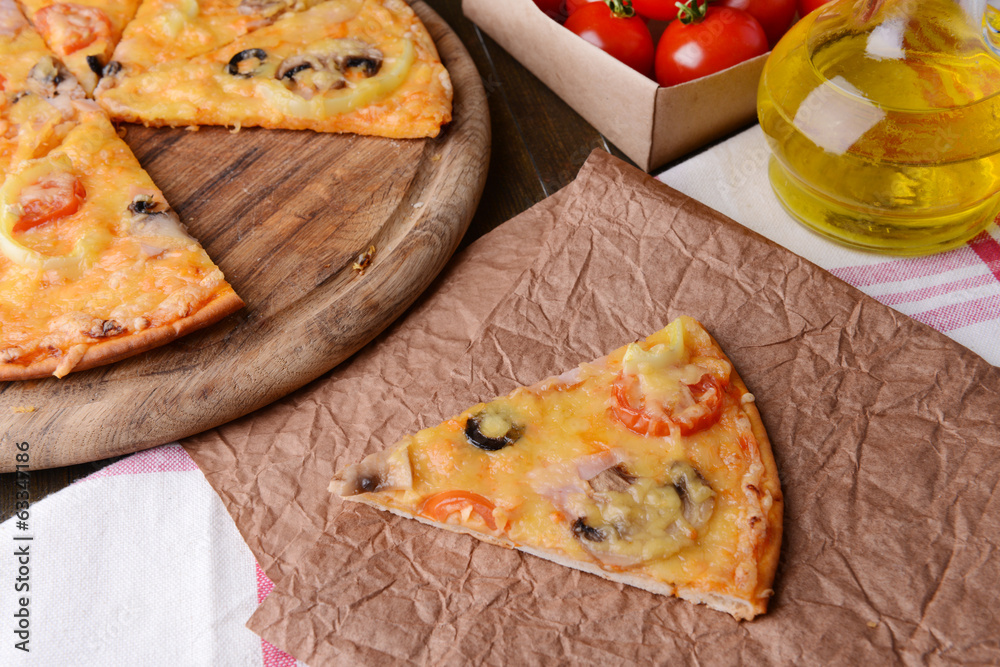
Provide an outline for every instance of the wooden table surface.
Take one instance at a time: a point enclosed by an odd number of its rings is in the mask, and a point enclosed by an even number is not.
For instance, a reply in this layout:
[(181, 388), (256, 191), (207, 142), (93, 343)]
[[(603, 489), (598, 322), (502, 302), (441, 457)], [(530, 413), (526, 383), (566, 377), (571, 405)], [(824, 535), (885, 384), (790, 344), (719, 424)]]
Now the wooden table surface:
[[(625, 159), (604, 137), (479, 29), (461, 14), (461, 0), (424, 0), (447, 21), (464, 42), (479, 70), (488, 98), (493, 134), (489, 174), (480, 205), (462, 242), (463, 247), (568, 184), (574, 177), (593, 149), (601, 148)], [(30, 495), (32, 503), (119, 459), (115, 458), (62, 468), (30, 471)], [(0, 522), (14, 513), (16, 487), (14, 474), (0, 474)]]

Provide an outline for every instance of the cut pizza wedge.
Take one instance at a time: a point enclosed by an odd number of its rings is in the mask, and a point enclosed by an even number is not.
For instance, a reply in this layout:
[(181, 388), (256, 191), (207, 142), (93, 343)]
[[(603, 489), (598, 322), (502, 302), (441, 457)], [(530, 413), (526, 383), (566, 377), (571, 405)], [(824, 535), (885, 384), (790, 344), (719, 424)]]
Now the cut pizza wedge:
[(59, 57), (87, 93), (92, 93), (127, 23), (133, 18), (140, 0), (75, 0), (71, 2), (59, 0), (21, 0), (30, 21), (43, 38), (50, 49)]
[(337, 473), (330, 491), (352, 500), (535, 555), (618, 582), (708, 605), (744, 620), (766, 611), (779, 554), (782, 529), (782, 495), (769, 441), (751, 395), (722, 350), (697, 321), (683, 316), (661, 331), (569, 372), (472, 408)]
[(310, 129), (323, 132), (347, 132), (396, 138), (434, 137), (451, 118), (452, 86), (429, 33), (409, 6), (400, 0), (330, 0), (304, 11), (291, 13), (213, 52), (185, 60), (154, 65), (137, 74), (124, 69), (103, 79), (95, 97), (114, 119), (160, 126), (221, 125), (239, 127), (259, 126), (274, 129)]
[[(17, 101), (10, 113), (12, 120), (21, 115), (19, 147), (27, 147), (6, 166), (6, 177), (0, 189), (0, 381), (64, 375), (134, 355), (213, 322), (241, 307), (242, 302), (198, 243), (192, 239), (96, 103), (76, 99), (56, 105), (41, 95), (27, 94)], [(54, 126), (35, 127), (29, 119), (50, 115), (53, 108), (69, 105), (74, 115)], [(47, 132), (43, 141), (29, 137), (32, 132)]]

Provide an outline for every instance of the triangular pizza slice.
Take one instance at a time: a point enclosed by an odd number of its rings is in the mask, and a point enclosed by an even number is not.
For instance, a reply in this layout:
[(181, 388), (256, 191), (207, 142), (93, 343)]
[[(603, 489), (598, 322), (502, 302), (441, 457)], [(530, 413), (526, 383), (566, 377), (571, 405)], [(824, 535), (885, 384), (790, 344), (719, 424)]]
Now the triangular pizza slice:
[(323, 132), (347, 132), (396, 138), (434, 137), (451, 118), (452, 87), (449, 76), (424, 25), (409, 6), (399, 0), (331, 0), (301, 12), (292, 13), (215, 51), (194, 58), (155, 65), (136, 75), (124, 69), (103, 79), (95, 97), (114, 119), (154, 125), (187, 126), (197, 125), (256, 126), (277, 129), (310, 129)]
[(140, 0), (20, 0), (30, 21), (43, 38), (50, 49), (59, 57), (87, 93), (92, 93), (127, 23), (133, 18)]
[(472, 408), (337, 473), (330, 490), (349, 499), (535, 555), (618, 582), (704, 604), (746, 620), (766, 611), (779, 554), (782, 529), (782, 495), (769, 441), (751, 395), (723, 351), (698, 322), (683, 316), (661, 331), (569, 372)]
[(198, 243), (192, 239), (103, 112), (94, 102), (86, 100), (73, 75), (51, 54), (9, 0), (0, 0), (0, 52), (13, 66), (5, 70), (0, 121), (0, 165), (4, 177), (0, 189), (0, 381), (63, 375), (123, 358), (165, 343), (242, 307), (242, 302)]

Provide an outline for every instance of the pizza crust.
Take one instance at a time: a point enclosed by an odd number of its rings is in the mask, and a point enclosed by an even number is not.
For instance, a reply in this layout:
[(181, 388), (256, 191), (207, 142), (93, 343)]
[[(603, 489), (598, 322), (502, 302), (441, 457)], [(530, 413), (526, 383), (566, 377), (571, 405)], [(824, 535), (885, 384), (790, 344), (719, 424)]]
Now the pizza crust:
[[(783, 531), (783, 499), (776, 465), (770, 441), (755, 402), (744, 403), (744, 410), (750, 420), (752, 429), (757, 445), (757, 458), (764, 470), (759, 477), (757, 487), (760, 491), (768, 494), (771, 501), (762, 507), (765, 521), (765, 532), (763, 538), (755, 541), (753, 546), (758, 578), (756, 589), (760, 596), (770, 596), (779, 558)], [(734, 367), (731, 376), (731, 383), (741, 389), (745, 395), (751, 394)], [(757, 613), (763, 613), (766, 609), (766, 598), (763, 606)], [(749, 479), (743, 483), (752, 483)]]
[[(740, 540), (749, 551), (745, 556), (747, 563), (755, 568), (754, 603), (712, 592), (689, 591), (677, 591), (679, 596), (732, 614), (735, 618), (748, 620), (766, 611), (768, 598), (773, 594), (772, 588), (780, 552), (783, 522), (783, 501), (777, 469), (769, 439), (755, 401), (743, 402), (743, 409), (750, 421), (757, 448), (756, 452), (748, 454), (752, 461), (748, 472), (743, 481), (744, 488), (751, 484), (757, 491), (761, 502), (760, 512), (765, 524), (760, 528), (752, 525), (752, 517), (747, 517), (746, 525), (741, 526)], [(742, 396), (752, 396), (729, 357), (715, 339), (709, 334), (714, 347), (731, 366), (730, 384), (738, 388)], [(742, 610), (751, 614), (743, 615), (736, 613)], [(754, 475), (756, 465), (761, 467)]]
[[(212, 324), (246, 305), (228, 284), (226, 289), (193, 314), (174, 322), (90, 345), (75, 364), (64, 373), (80, 371), (111, 363), (161, 346), (187, 334)], [(0, 381), (11, 381), (43, 378), (53, 376), (63, 361), (63, 357), (45, 359), (23, 367), (13, 363), (0, 364)]]

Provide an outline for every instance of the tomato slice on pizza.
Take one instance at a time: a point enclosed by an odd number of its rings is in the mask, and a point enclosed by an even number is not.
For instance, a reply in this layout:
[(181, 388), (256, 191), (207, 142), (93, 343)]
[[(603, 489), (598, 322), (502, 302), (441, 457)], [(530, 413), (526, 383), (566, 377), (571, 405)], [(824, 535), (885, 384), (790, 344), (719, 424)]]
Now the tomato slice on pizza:
[(217, 125), (344, 132), (399, 138), (436, 136), (451, 117), (452, 84), (425, 27), (406, 3), (381, 0), (333, 0), (300, 12), (286, 14), (270, 25), (258, 29), (217, 50), (192, 58), (153, 65), (138, 73), (125, 69), (102, 80), (95, 97), (114, 119), (154, 125)]
[(573, 371), (476, 406), (337, 473), (329, 488), (340, 496), (535, 555), (615, 581), (701, 603), (745, 620), (765, 612), (778, 560), (782, 528), (782, 496), (770, 444), (751, 395), (723, 351), (698, 322), (683, 316), (661, 331)]

